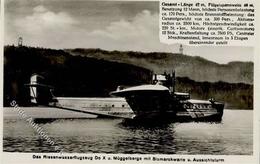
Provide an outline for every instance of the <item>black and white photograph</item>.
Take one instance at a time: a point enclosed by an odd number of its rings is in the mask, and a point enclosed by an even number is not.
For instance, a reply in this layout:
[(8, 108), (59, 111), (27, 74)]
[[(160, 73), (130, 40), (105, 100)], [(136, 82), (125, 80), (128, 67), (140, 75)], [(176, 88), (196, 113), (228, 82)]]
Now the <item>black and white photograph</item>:
[[(194, 46), (177, 42), (173, 44), (162, 43), (159, 36), (160, 30), (160, 8), (159, 1), (101, 1), (79, 0), (5, 0), (4, 7), (3, 83), (3, 152), (11, 154), (24, 153), (44, 153), (46, 158), (52, 159), (51, 154), (63, 155), (72, 153), (87, 154), (105, 154), (109, 155), (118, 154), (129, 155), (128, 160), (137, 160), (134, 155), (154, 155), (151, 159), (139, 159), (143, 160), (169, 162), (178, 155), (215, 155), (210, 159), (194, 162), (224, 162), (223, 155), (251, 157), (256, 153), (254, 145), (259, 143), (254, 138), (254, 116), (255, 112), (254, 85), (254, 60), (255, 46), (238, 46), (226, 45), (222, 46), (208, 45)], [(105, 160), (120, 161), (120, 157), (115, 156)], [(166, 157), (157, 156), (156, 155), (166, 155)], [(34, 156), (31, 158), (44, 158)]]

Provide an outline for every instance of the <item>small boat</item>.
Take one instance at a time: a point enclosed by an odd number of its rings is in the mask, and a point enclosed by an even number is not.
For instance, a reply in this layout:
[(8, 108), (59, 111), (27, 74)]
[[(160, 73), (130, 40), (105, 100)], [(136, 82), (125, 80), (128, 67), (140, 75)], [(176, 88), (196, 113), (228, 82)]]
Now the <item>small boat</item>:
[(112, 95), (120, 97), (124, 97), (129, 105), (133, 111), (135, 115), (134, 119), (139, 119), (143, 120), (147, 119), (154, 120), (154, 119), (161, 120), (187, 121), (221, 121), (223, 114), (224, 104), (216, 101), (212, 98), (208, 100), (201, 100), (191, 99), (189, 93), (175, 92), (175, 71), (172, 74), (154, 75), (152, 84), (141, 85), (127, 88), (118, 87), (117, 91), (111, 92), (111, 96)]

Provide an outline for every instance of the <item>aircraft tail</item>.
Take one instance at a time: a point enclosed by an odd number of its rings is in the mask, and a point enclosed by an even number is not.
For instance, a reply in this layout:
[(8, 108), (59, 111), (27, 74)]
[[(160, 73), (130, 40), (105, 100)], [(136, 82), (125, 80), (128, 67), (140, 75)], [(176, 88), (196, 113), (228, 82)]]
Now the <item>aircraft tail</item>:
[(26, 84), (30, 89), (30, 96), (31, 100), (30, 100), (32, 104), (37, 105), (48, 105), (52, 102), (55, 102), (56, 100), (56, 99), (52, 92), (54, 88), (52, 86), (46, 85), (42, 83), (44, 79), (45, 78), (37, 74), (33, 74), (30, 79), (30, 84)]

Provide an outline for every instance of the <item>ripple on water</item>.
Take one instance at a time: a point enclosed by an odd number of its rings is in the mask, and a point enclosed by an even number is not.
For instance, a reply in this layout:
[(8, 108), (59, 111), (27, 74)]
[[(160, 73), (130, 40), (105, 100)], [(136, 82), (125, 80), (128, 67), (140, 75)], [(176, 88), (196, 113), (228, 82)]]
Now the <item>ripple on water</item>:
[(241, 154), (250, 155), (253, 153), (253, 146), (252, 111), (238, 111), (226, 110), (221, 123), (198, 123), (194, 122), (184, 123), (173, 123), (166, 125), (154, 127), (130, 126), (121, 123), (122, 119), (85, 119), (63, 120), (58, 120), (49, 123), (39, 124), (53, 141), (56, 145), (52, 146), (45, 140), (40, 138), (35, 130), (26, 122), (22, 120), (4, 120), (4, 132), (3, 149), (7, 152), (56, 152), (54, 146), (58, 146), (64, 149), (64, 152), (93, 153), (109, 153), (166, 154), (208, 154), (243, 155)]

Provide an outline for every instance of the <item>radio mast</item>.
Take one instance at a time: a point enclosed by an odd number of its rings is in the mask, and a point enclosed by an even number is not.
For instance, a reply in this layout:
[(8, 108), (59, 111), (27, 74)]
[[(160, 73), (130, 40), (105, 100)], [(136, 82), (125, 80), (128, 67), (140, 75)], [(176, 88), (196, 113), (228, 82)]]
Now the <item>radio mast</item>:
[(180, 44), (179, 51), (180, 54), (183, 54), (183, 46), (184, 45)]
[(23, 39), (24, 38), (20, 37), (18, 39), (18, 47), (21, 47), (23, 44)]

